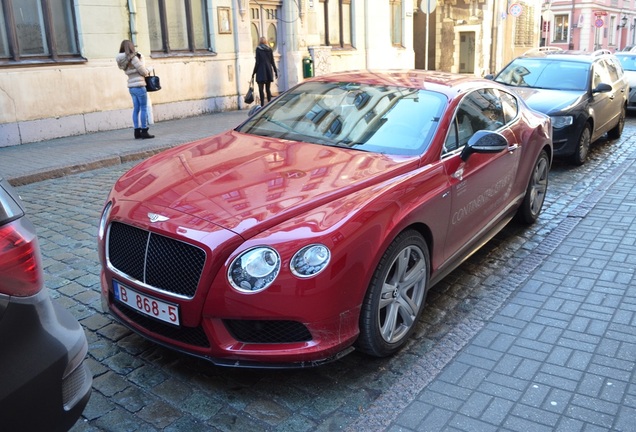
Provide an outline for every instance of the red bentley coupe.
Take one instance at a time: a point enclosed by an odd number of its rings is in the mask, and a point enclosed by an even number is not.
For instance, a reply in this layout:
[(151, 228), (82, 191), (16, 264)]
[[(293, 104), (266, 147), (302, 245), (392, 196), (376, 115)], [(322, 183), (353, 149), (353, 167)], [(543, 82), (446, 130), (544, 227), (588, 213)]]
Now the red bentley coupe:
[(550, 118), (531, 109), (509, 89), (492, 81), (444, 73), (420, 71), (344, 72), (310, 79), (285, 92), (233, 130), (165, 151), (137, 165), (117, 181), (108, 197), (100, 223), (99, 240), (103, 305), (124, 325), (159, 344), (227, 366), (292, 367), (312, 366), (336, 359), (355, 348), (374, 357), (392, 355), (406, 343), (424, 307), (427, 291), (516, 216), (527, 224), (538, 218), (546, 193), (553, 151)]

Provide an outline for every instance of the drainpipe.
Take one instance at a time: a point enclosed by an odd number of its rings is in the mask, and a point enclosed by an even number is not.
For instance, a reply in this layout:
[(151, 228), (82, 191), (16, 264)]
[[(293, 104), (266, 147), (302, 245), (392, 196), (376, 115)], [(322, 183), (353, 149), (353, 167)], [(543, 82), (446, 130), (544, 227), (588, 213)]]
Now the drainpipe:
[(136, 47), (137, 44), (137, 39), (136, 18), (136, 0), (128, 0), (129, 18), (129, 25), (131, 36), (131, 40)]
[[(245, 9), (245, 4), (246, 0), (236, 0), (236, 7), (232, 7), (233, 35), (235, 54), (235, 74), (238, 109), (241, 110), (245, 108), (244, 102), (242, 96), (244, 92), (241, 84), (240, 55), (239, 30), (239, 24), (238, 17), (239, 11), (243, 10), (243, 14), (248, 13)], [(243, 1), (243, 5), (240, 4)]]
[(370, 46), (369, 42), (370, 34), (370, 9), (369, 0), (365, 0), (364, 7), (364, 33), (365, 65), (365, 69), (370, 69)]

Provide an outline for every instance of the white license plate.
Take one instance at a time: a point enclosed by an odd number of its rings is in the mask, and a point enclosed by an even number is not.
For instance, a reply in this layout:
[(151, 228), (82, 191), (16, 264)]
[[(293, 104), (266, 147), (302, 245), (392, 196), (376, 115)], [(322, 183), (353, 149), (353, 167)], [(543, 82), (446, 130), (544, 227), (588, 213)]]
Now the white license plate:
[(113, 280), (114, 298), (141, 313), (174, 325), (179, 325), (179, 309), (178, 305), (166, 302), (144, 295)]

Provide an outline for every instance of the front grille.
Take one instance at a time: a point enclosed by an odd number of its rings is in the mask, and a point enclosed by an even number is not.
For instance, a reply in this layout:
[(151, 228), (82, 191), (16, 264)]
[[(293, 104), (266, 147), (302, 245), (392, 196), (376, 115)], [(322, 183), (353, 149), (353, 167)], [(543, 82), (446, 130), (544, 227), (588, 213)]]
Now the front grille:
[(164, 323), (143, 315), (121, 303), (117, 303), (117, 307), (120, 312), (136, 324), (152, 332), (177, 341), (190, 345), (206, 348), (210, 346), (209, 341), (204, 331), (201, 327), (177, 327)]
[(294, 321), (268, 320), (224, 320), (224, 324), (233, 337), (238, 341), (246, 343), (286, 343), (303, 342), (311, 340), (311, 335), (307, 328), (302, 324)]
[(112, 266), (119, 271), (137, 280), (157, 289), (191, 298), (194, 296), (203, 268), (206, 256), (203, 250), (195, 246), (121, 223), (113, 222), (110, 227), (108, 239), (108, 258)]

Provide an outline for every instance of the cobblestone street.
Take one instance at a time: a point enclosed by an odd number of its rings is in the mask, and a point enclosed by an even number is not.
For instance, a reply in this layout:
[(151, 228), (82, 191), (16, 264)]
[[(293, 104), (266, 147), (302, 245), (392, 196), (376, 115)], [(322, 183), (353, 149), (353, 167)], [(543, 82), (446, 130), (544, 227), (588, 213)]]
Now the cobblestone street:
[[(417, 424), (433, 409), (418, 397), (427, 386), (431, 400), (437, 397), (452, 410), (449, 393), (455, 390), (451, 377), (464, 375), (472, 361), (475, 366), (492, 361), (494, 369), (518, 368), (521, 375), (532, 376), (541, 361), (506, 364), (506, 357), (487, 359), (490, 354), (478, 351), (491, 343), (492, 326), (514, 326), (515, 312), (534, 305), (536, 298), (520, 289), (533, 281), (548, 281), (558, 286), (568, 282), (537, 269), (548, 264), (555, 267), (571, 265), (576, 255), (563, 256), (558, 248), (589, 208), (601, 200), (609, 183), (628, 168), (627, 161), (635, 156), (636, 118), (628, 117), (622, 137), (615, 142), (602, 140), (592, 147), (589, 162), (578, 168), (556, 160), (551, 171), (548, 195), (539, 221), (528, 229), (513, 223), (430, 291), (422, 319), (409, 345), (394, 357), (378, 360), (355, 352), (333, 363), (307, 370), (253, 370), (222, 368), (153, 344), (130, 332), (101, 311), (98, 261), (96, 248), (97, 224), (109, 188), (135, 161), (17, 187), (39, 234), (45, 267), (46, 285), (55, 299), (71, 311), (85, 328), (89, 344), (89, 365), (94, 375), (94, 390), (85, 412), (72, 431), (257, 431), (418, 430)], [(498, 398), (487, 402), (492, 410), (484, 415), (486, 399), (470, 399), (475, 409), (473, 417), (489, 415), (493, 420), (489, 425), (494, 431), (497, 416), (509, 416), (507, 427), (511, 430), (551, 430), (558, 425), (542, 418), (551, 408), (542, 411), (543, 395), (536, 411), (524, 414), (513, 410), (512, 396), (507, 397), (504, 392), (519, 392), (523, 382), (504, 381), (503, 377), (485, 392)], [(616, 392), (631, 404), (631, 414), (636, 414), (636, 384), (634, 380), (635, 337), (632, 326), (631, 343), (613, 354), (625, 374), (616, 377)], [(630, 269), (614, 281), (633, 288), (634, 260)], [(623, 312), (626, 329), (635, 324), (634, 300), (631, 296), (631, 314)], [(569, 396), (554, 389), (550, 397), (562, 404), (573, 402)], [(621, 416), (602, 406), (596, 408), (616, 421), (620, 431)], [(589, 418), (589, 422), (610, 431), (613, 423)], [(431, 417), (431, 430), (440, 430), (448, 420), (439, 415), (436, 426)], [(466, 423), (465, 430), (482, 430), (486, 422)], [(543, 346), (527, 346), (526, 357)], [(554, 362), (567, 364), (578, 360), (562, 354), (568, 358)], [(571, 422), (573, 431), (584, 423)], [(422, 415), (413, 416), (419, 403)], [(607, 397), (607, 405), (619, 396)], [(574, 255), (578, 252), (575, 246), (569, 247)], [(538, 342), (547, 335), (537, 334)]]

